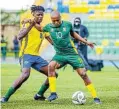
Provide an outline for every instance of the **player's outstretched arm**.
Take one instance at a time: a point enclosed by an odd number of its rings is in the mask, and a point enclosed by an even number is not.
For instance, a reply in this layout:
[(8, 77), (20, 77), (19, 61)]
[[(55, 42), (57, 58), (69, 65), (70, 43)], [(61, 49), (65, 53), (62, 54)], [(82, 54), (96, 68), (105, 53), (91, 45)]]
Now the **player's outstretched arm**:
[(83, 38), (75, 32), (71, 32), (71, 36), (72, 36), (76, 39), (84, 43), (92, 48), (94, 48), (95, 43), (89, 42)]

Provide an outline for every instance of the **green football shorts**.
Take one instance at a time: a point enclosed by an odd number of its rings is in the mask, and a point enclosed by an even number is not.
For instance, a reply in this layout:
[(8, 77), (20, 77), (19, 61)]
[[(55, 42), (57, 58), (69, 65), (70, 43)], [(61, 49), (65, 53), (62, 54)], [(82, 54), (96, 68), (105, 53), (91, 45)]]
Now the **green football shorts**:
[(80, 55), (60, 55), (56, 54), (53, 58), (52, 61), (56, 61), (57, 62), (62, 66), (67, 65), (65, 64), (70, 64), (75, 70), (79, 68), (84, 68), (84, 65), (83, 60), (78, 56)]

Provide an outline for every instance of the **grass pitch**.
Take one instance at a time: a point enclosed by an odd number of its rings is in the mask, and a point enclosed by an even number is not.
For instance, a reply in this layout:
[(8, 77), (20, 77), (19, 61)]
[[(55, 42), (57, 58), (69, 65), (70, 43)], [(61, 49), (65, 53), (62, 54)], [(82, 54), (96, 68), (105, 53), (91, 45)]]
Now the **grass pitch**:
[[(98, 95), (101, 99), (102, 103), (101, 105), (97, 105), (93, 103), (93, 99), (91, 97), (90, 93), (88, 92), (86, 87), (85, 87), (83, 82), (76, 72), (73, 72), (72, 68), (69, 65), (65, 70), (64, 72), (63, 69), (58, 70), (59, 74), (59, 76), (57, 80), (57, 92), (59, 97), (56, 101), (49, 103), (51, 102), (45, 101), (35, 101), (33, 98), (33, 97), (37, 92), (44, 81), (46, 77), (39, 73), (39, 72), (32, 70), (30, 77), (22, 86), (19, 90), (17, 90), (15, 94), (11, 97), (8, 103), (2, 104), (1, 105), (2, 109), (119, 109), (119, 71), (113, 67), (107, 67), (103, 68), (101, 72), (89, 72), (88, 74), (92, 80), (95, 86), (98, 93)], [(1, 72), (1, 96), (5, 96), (4, 95), (13, 82), (20, 74), (20, 67), (19, 65), (15, 65), (5, 64), (0, 67), (2, 67)], [(84, 92), (87, 98), (86, 104), (84, 105), (74, 105), (71, 100), (71, 97), (74, 92), (80, 90)], [(49, 90), (45, 93), (46, 98), (47, 97), (48, 97), (50, 93)]]

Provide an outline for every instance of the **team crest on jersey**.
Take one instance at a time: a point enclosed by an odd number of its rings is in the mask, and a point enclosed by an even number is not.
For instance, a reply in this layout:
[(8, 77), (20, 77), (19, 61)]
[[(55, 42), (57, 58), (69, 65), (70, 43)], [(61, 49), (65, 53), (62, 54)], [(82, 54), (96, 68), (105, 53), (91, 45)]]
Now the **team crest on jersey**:
[(55, 31), (53, 30), (55, 29), (51, 28), (51, 32)]
[(66, 31), (66, 28), (64, 26), (63, 31)]
[(24, 61), (24, 64), (28, 64), (29, 62), (28, 61)]

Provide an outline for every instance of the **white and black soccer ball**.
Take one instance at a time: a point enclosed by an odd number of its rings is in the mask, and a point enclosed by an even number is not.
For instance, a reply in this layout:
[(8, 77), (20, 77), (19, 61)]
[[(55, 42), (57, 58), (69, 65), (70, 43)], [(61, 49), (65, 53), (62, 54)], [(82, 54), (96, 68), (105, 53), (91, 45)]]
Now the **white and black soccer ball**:
[(82, 91), (79, 91), (75, 92), (72, 96), (72, 102), (75, 104), (85, 104), (86, 100), (86, 98), (83, 92)]

